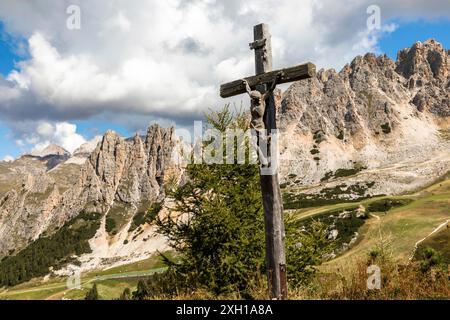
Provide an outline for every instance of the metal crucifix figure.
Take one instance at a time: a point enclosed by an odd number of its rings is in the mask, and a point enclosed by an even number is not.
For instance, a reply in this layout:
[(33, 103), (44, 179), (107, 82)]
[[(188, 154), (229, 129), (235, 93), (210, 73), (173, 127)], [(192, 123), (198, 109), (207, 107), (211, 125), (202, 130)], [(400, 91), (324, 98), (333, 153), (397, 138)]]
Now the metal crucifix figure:
[[(258, 156), (261, 165), (260, 174), (260, 180), (265, 219), (266, 251), (266, 269), (268, 278), (269, 290), (272, 299), (287, 299), (287, 285), (285, 251), (284, 243), (285, 235), (282, 198), (276, 166), (269, 171), (265, 170), (267, 166), (272, 166), (277, 154), (273, 154), (272, 144), (276, 144), (273, 138), (276, 127), (276, 110), (273, 92), (277, 84), (292, 82), (312, 78), (315, 74), (315, 67), (313, 63), (308, 63), (272, 72), (272, 59), (271, 38), (267, 24), (261, 24), (254, 27), (254, 42), (250, 44), (250, 48), (255, 51), (255, 62), (256, 76), (249, 77), (222, 85), (220, 89), (221, 98), (226, 98), (244, 93), (248, 93), (251, 99), (251, 109), (252, 119), (251, 126), (256, 132), (258, 140), (257, 145)], [(265, 143), (265, 149), (260, 146)]]

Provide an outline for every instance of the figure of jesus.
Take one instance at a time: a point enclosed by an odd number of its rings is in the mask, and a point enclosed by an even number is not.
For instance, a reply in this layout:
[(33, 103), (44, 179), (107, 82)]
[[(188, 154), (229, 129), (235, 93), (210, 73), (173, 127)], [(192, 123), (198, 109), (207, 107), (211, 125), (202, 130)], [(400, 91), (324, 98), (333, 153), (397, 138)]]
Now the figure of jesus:
[(264, 119), (263, 119), (265, 111), (266, 105), (266, 100), (269, 94), (273, 92), (276, 87), (278, 81), (282, 74), (283, 73), (279, 73), (275, 78), (268, 89), (266, 93), (263, 94), (257, 90), (252, 90), (248, 83), (245, 79), (242, 80), (246, 86), (246, 90), (251, 100), (251, 105), (250, 109), (252, 118), (251, 123), (251, 128), (255, 130), (260, 134), (265, 128)]
[[(256, 135), (257, 141), (252, 140), (252, 144), (253, 144), (258, 153), (260, 162), (263, 167), (267, 167), (269, 163), (267, 151), (268, 142), (265, 133), (264, 115), (266, 107), (266, 99), (274, 90), (280, 77), (283, 75), (280, 71), (277, 75), (266, 92), (263, 94), (257, 90), (251, 90), (251, 87), (245, 79), (242, 80), (246, 86), (246, 90), (251, 100), (251, 105), (250, 109), (252, 118), (251, 122), (250, 127), (256, 131)], [(262, 148), (261, 144), (265, 144), (266, 145)]]

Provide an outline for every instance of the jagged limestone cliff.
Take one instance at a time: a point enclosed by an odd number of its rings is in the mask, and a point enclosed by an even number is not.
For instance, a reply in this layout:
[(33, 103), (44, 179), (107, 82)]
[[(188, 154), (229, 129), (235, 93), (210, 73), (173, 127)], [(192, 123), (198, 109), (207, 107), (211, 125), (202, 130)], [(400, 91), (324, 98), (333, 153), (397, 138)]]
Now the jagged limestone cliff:
[[(125, 139), (111, 131), (107, 132), (85, 162), (81, 165), (63, 163), (48, 171), (46, 158), (33, 158), (26, 156), (14, 162), (1, 164), (2, 176), (2, 191), (0, 205), (0, 257), (16, 252), (45, 233), (49, 235), (65, 223), (82, 212), (102, 213), (104, 219), (98, 238), (103, 237), (101, 258), (109, 259), (113, 255), (108, 252), (109, 246), (119, 243), (124, 255), (143, 254), (146, 249), (137, 250), (132, 242), (139, 242), (143, 236), (150, 236), (144, 229), (128, 231), (135, 215), (148, 210), (152, 203), (164, 200), (163, 182), (167, 171), (176, 174), (181, 171), (171, 160), (173, 148), (177, 143), (173, 128), (164, 129), (156, 124), (148, 128), (147, 135), (143, 138), (137, 135), (132, 139)], [(113, 220), (114, 228), (106, 232), (105, 219)], [(122, 251), (115, 247), (115, 254), (120, 255)], [(128, 239), (128, 248), (123, 243)], [(119, 234), (121, 239), (115, 238)], [(92, 247), (96, 246), (94, 241)]]
[(283, 95), (279, 113), (279, 126), (281, 130), (282, 175), (284, 185), (293, 192), (319, 193), (324, 189), (338, 188), (346, 179), (346, 188), (356, 186), (359, 192), (342, 192), (343, 196), (354, 197), (381, 194), (396, 194), (413, 190), (433, 181), (450, 169), (450, 143), (448, 136), (450, 121), (450, 63), (449, 52), (433, 39), (422, 43), (418, 42), (411, 48), (400, 51), (396, 62), (383, 55), (378, 57), (373, 54), (357, 57), (339, 72), (332, 70), (320, 70), (314, 79), (293, 84)]

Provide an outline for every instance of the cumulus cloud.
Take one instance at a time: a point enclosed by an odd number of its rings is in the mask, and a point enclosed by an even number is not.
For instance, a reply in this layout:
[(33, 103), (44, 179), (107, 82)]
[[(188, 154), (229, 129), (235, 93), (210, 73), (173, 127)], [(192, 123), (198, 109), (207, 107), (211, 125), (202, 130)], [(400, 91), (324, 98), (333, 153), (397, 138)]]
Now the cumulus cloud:
[[(393, 18), (412, 19), (418, 17), (435, 18), (450, 13), (450, 1), (407, 1), (379, 1), (383, 24), (380, 30), (368, 30), (366, 24), (368, 7), (373, 1), (291, 0), (249, 0), (245, 2), (233, 0), (112, 1), (108, 0), (18, 1), (0, 0), (0, 18), (13, 36), (26, 38), (29, 57), (16, 66), (16, 70), (0, 81), (0, 113), (11, 122), (23, 121), (34, 122), (48, 121), (56, 133), (58, 124), (105, 115), (116, 115), (116, 121), (124, 120), (130, 123), (141, 123), (144, 118), (184, 124), (201, 117), (206, 109), (225, 103), (218, 96), (219, 84), (254, 73), (254, 57), (247, 44), (252, 40), (252, 26), (263, 21), (270, 23), (273, 36), (274, 66), (278, 68), (308, 61), (314, 62), (320, 67), (333, 67), (339, 69), (356, 55), (377, 50), (378, 39), (384, 34), (394, 31), (395, 26), (388, 21)], [(66, 7), (74, 4), (81, 7), (81, 30), (66, 29)], [(41, 133), (34, 132), (28, 136), (44, 137)], [(43, 137), (40, 143), (52, 140)], [(239, 102), (244, 97), (238, 97), (233, 100)]]
[(59, 145), (71, 153), (82, 144), (86, 142), (83, 136), (77, 133), (76, 129), (77, 129), (76, 125), (65, 122), (52, 123), (45, 121), (32, 122), (28, 121), (18, 122), (13, 124), (16, 144), (23, 149), (31, 146), (32, 151), (41, 150), (51, 144)]

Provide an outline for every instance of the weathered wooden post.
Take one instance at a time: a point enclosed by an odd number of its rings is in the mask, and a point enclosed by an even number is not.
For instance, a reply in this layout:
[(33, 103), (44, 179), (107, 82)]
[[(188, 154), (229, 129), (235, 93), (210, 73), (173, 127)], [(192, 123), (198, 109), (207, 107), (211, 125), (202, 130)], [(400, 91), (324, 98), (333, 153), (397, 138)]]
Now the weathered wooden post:
[[(282, 299), (287, 299), (287, 293), (286, 264), (285, 251), (285, 235), (283, 215), (283, 207), (277, 169), (272, 175), (264, 174), (260, 174), (261, 189), (262, 193), (265, 218), (266, 250), (266, 264), (268, 276), (269, 289), (271, 293), (271, 298)], [(261, 24), (254, 27), (254, 42), (249, 45), (255, 52), (255, 69), (256, 75), (263, 74), (272, 71), (272, 56), (271, 37), (267, 24)], [(274, 97), (272, 91), (266, 101), (266, 108), (264, 121), (268, 136), (267, 141), (267, 148), (268, 158), (271, 158), (272, 142), (272, 130), (276, 130), (276, 110)], [(259, 85), (256, 89), (262, 93), (266, 93), (267, 85)]]

